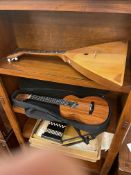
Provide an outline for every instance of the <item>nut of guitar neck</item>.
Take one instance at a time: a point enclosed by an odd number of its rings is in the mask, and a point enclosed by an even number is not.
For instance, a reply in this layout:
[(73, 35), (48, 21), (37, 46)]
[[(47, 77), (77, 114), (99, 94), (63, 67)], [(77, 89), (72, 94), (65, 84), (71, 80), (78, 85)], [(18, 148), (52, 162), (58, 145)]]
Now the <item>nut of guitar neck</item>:
[(19, 101), (24, 101), (30, 98), (30, 95), (28, 94), (18, 94), (15, 99)]

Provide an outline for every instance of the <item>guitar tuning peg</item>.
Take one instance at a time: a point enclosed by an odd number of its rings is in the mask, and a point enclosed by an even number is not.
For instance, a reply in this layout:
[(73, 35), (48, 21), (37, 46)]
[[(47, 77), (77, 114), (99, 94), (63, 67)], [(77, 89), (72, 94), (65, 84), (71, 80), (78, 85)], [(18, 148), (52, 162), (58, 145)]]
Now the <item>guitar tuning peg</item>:
[(14, 60), (17, 61), (18, 61), (18, 57), (15, 57)]
[(7, 61), (9, 62), (18, 61), (18, 57), (13, 57), (15, 58), (8, 58)]
[(11, 59), (9, 58), (6, 60), (9, 62), (11, 62)]

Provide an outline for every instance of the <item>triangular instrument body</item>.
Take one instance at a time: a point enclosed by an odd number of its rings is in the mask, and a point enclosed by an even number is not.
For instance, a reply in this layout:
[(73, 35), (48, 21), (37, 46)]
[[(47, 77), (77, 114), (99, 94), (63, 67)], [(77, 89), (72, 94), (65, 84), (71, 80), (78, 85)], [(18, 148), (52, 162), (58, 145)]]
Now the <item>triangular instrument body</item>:
[(121, 86), (123, 85), (124, 77), (126, 62), (128, 44), (127, 42), (123, 42), (119, 41), (118, 42), (114, 42), (102, 44), (95, 45), (83, 48), (73, 50), (69, 51), (64, 54), (67, 62), (75, 69), (82, 74), (88, 78), (89, 78), (101, 84), (106, 85), (117, 85)]

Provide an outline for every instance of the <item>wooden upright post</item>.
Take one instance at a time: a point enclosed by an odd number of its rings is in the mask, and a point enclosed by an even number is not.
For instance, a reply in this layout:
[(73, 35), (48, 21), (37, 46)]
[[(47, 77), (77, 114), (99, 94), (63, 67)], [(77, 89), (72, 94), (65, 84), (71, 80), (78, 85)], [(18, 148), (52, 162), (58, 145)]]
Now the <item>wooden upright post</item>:
[(120, 147), (125, 136), (131, 124), (131, 90), (126, 101), (126, 103), (123, 110), (120, 118), (119, 121), (115, 134), (113, 138), (113, 140), (111, 146), (109, 150), (105, 161), (100, 173), (100, 175), (107, 175), (117, 155), (120, 149)]
[(16, 136), (19, 143), (22, 144), (24, 143), (24, 139), (22, 135), (21, 130), (18, 123), (17, 119), (13, 111), (12, 110), (12, 109), (7, 93), (2, 82), (1, 77), (0, 79), (0, 98), (2, 106), (11, 125), (12, 128)]

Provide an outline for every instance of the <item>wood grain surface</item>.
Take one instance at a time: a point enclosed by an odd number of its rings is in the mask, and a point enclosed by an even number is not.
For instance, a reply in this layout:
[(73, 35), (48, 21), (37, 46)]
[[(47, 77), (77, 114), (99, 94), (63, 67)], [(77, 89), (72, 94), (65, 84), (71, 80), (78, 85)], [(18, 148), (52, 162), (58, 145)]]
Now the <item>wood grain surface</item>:
[[(8, 75), (12, 75), (8, 78), (5, 76), (4, 80), (5, 79), (10, 79), (8, 80), (11, 81), (17, 82), (17, 80), (15, 80), (15, 77), (13, 79), (11, 76), (24, 77), (29, 78), (41, 80), (50, 81), (60, 83), (70, 84), (79, 86), (95, 88), (100, 89), (106, 89), (114, 91), (125, 92), (129, 92), (131, 87), (131, 80), (130, 72), (131, 74), (130, 67), (125, 71), (128, 73), (128, 76), (122, 87), (107, 86), (106, 84), (99, 84), (89, 79), (81, 74), (59, 58), (57, 57), (40, 57), (24, 56), (17, 62), (8, 63), (6, 59), (4, 60), (0, 59), (0, 71), (1, 75), (3, 74)], [(7, 86), (8, 91), (12, 91), (8, 85)], [(13, 88), (14, 90), (16, 86), (15, 83)]]
[(11, 109), (11, 104), (6, 91), (3, 84), (1, 78), (0, 81), (0, 96), (3, 97), (3, 101), (1, 101), (2, 106), (10, 123), (11, 126), (17, 138), (19, 143), (22, 144), (24, 144), (24, 141), (21, 131), (19, 124), (14, 113)]
[[(81, 0), (73, 1), (74, 0), (64, 1), (63, 5), (58, 1), (41, 1), (30, 0), (26, 1), (7, 0), (3, 1), (0, 1), (0, 9), (5, 10), (11, 10), (9, 11), (0, 11), (0, 30), (2, 34), (0, 41), (0, 54), (1, 58), (17, 47), (15, 45), (20, 48), (55, 50), (68, 50), (88, 46), (94, 44), (123, 40), (131, 40), (131, 19), (130, 1), (93, 1), (89, 1)], [(62, 62), (62, 65), (59, 61), (47, 61), (43, 62), (40, 57), (36, 62), (36, 58), (32, 57), (30, 58), (26, 58), (17, 64), (15, 63), (11, 65), (3, 61), (0, 62), (0, 73), (14, 76), (38, 79), (57, 82), (85, 86), (104, 88), (104, 85), (98, 85), (81, 75), (77, 72), (68, 68)], [(128, 126), (127, 127), (123, 125), (125, 121), (129, 119), (129, 111), (131, 100), (131, 96), (127, 101), (126, 105), (122, 113), (118, 127), (110, 150), (109, 151), (104, 164), (101, 160), (99, 165), (104, 165), (100, 174), (100, 170), (101, 166), (96, 166), (98, 174), (105, 175), (107, 174), (119, 150), (120, 145), (122, 141)], [(2, 93), (6, 99), (4, 106), (7, 108), (6, 112), (18, 139), (20, 143), (24, 142), (22, 134), (11, 105), (7, 95), (6, 88)], [(128, 62), (125, 76), (126, 82), (124, 82), (124, 87), (115, 89), (111, 86), (106, 89), (108, 89), (126, 92), (130, 92), (131, 79), (130, 62)], [(47, 68), (52, 69), (54, 73), (47, 72)], [(94, 12), (92, 13), (81, 13), (82, 12)], [(72, 75), (67, 77), (66, 73)], [(71, 13), (76, 10), (78, 13)], [(92, 168), (96, 167), (91, 163)], [(31, 11), (36, 9), (41, 11)], [(2, 17), (5, 13), (6, 18)], [(40, 65), (36, 68), (35, 64)], [(11, 25), (13, 29), (9, 29)], [(29, 64), (31, 60), (33, 64)], [(40, 3), (47, 3), (43, 5)], [(95, 13), (97, 12), (104, 12), (102, 13)], [(65, 71), (66, 67), (68, 71)], [(122, 89), (126, 87), (126, 90)], [(41, 64), (45, 67), (40, 66)], [(21, 10), (23, 11), (16, 11)]]
[[(75, 96), (69, 95), (71, 96), (67, 96), (63, 99), (70, 101), (72, 101), (78, 103), (78, 106), (74, 107), (76, 108), (71, 108), (68, 106), (66, 106), (60, 105), (60, 112), (62, 116), (63, 117), (70, 120), (75, 120), (81, 122), (85, 124), (95, 125), (104, 123), (108, 117), (109, 115), (109, 107), (107, 101), (99, 97), (91, 96), (83, 98), (79, 98)], [(94, 104), (94, 111), (93, 109), (92, 114), (89, 114), (91, 102), (95, 103)]]
[(16, 58), (18, 59), (23, 56), (28, 55), (35, 56), (33, 55), (46, 56), (58, 56), (79, 72), (89, 78), (96, 82), (101, 84), (106, 82), (106, 84), (117, 85), (122, 86), (124, 81), (124, 78), (126, 63), (127, 56), (128, 42), (120, 41), (119, 42), (115, 42), (100, 44), (95, 45), (78, 49), (74, 50), (67, 51), (62, 53), (48, 52), (41, 50), (37, 50), (21, 49), (14, 51), (14, 53), (7, 56), (8, 61), (10, 59)]
[(98, 12), (117, 13), (131, 13), (131, 4), (129, 0), (123, 0), (125, 1), (119, 0), (112, 0), (108, 1), (100, 0), (92, 0), (94, 1), (88, 0), (47, 0), (43, 0), (45, 1), (39, 0), (1, 0), (0, 3), (0, 10), (36, 10), (55, 11), (68, 11), (75, 12)]
[(103, 84), (105, 83), (114, 86), (112, 85), (117, 85), (122, 86), (124, 81), (124, 78), (126, 63), (127, 54), (128, 44), (127, 42), (110, 42), (112, 43), (108, 43), (100, 44), (79, 49), (73, 50), (68, 52), (68, 51), (64, 54), (67, 58), (67, 62), (69, 62), (72, 67), (82, 74), (98, 83)]
[(66, 50), (64, 51), (75, 49), (92, 45), (97, 44), (115, 41), (124, 40), (131, 40), (131, 19), (130, 15), (122, 14), (114, 14), (82, 13), (51, 12), (39, 11), (7, 11), (6, 14), (11, 21), (15, 35), (18, 47), (19, 48), (35, 49), (51, 51), (56, 50), (60, 51), (61, 50)]

